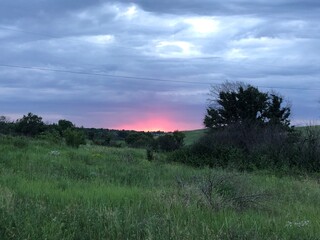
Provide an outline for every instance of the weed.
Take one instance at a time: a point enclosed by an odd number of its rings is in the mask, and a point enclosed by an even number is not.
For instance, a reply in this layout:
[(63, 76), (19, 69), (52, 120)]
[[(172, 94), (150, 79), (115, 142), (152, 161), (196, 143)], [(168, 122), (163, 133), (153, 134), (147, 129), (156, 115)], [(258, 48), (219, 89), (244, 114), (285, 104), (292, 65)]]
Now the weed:
[[(203, 177), (193, 177), (189, 183), (177, 178), (178, 192), (184, 192), (180, 189), (188, 189), (193, 191), (197, 191), (200, 196), (201, 196), (198, 200), (200, 204), (208, 206), (211, 210), (218, 211), (223, 209), (232, 208), (238, 210), (244, 210), (258, 207), (261, 203), (266, 201), (267, 199), (271, 197), (271, 194), (265, 192), (259, 193), (253, 193), (251, 192), (247, 182), (244, 178), (238, 175), (228, 174), (217, 174), (210, 171)], [(191, 198), (184, 193), (183, 198), (186, 199)], [(193, 185), (197, 187), (189, 187)]]
[(150, 161), (154, 160), (154, 151), (152, 149), (148, 148), (147, 147), (146, 152), (147, 160)]
[(26, 138), (22, 137), (16, 137), (18, 138), (14, 138), (13, 143), (13, 145), (14, 147), (23, 149), (28, 147), (28, 140)]

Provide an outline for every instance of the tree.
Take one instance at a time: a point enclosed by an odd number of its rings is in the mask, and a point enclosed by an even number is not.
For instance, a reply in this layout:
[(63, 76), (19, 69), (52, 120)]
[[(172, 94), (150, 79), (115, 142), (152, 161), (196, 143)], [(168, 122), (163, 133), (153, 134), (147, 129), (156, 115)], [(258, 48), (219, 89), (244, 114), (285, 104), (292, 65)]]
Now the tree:
[(273, 125), (282, 125), (289, 126), (290, 124), (290, 120), (288, 119), (290, 115), (291, 111), (289, 106), (283, 107), (281, 107), (281, 106), (283, 102), (283, 98), (275, 94), (270, 94), (270, 99), (268, 103), (268, 107), (267, 118), (269, 119), (269, 123)]
[(16, 125), (16, 132), (24, 135), (33, 137), (39, 134), (45, 130), (45, 126), (42, 120), (42, 117), (40, 117), (32, 113), (28, 113), (28, 114), (26, 117), (25, 115), (20, 119), (17, 120)]
[(219, 88), (213, 86), (210, 92), (211, 97), (209, 100), (210, 104), (207, 109), (207, 113), (204, 120), (204, 125), (208, 128), (214, 129), (221, 128), (237, 123), (238, 124), (254, 122), (263, 125), (279, 125), (287, 128), (290, 124), (289, 115), (290, 117), (290, 106), (283, 106), (283, 98), (275, 93), (270, 94), (259, 91), (258, 88), (238, 82), (233, 84), (228, 82)]
[(173, 136), (175, 140), (177, 148), (179, 148), (183, 147), (184, 143), (185, 134), (184, 133), (177, 130), (173, 132)]
[(167, 134), (162, 136), (159, 136), (157, 140), (159, 147), (160, 150), (170, 152), (168, 151), (173, 151), (178, 149), (182, 147), (184, 143), (185, 134), (181, 132), (177, 131), (175, 131), (171, 134)]
[(75, 127), (75, 126), (71, 121), (63, 119), (62, 119), (58, 121), (58, 127), (60, 134), (61, 134), (68, 129), (71, 128), (71, 129)]
[(166, 134), (167, 135), (160, 136), (157, 140), (159, 147), (160, 150), (168, 152), (173, 151), (177, 149), (177, 145), (175, 139), (172, 135)]
[(11, 134), (13, 132), (14, 128), (14, 123), (10, 121), (10, 119), (8, 117), (4, 116), (0, 116), (0, 134)]
[(111, 140), (111, 136), (106, 130), (102, 129), (101, 129), (97, 131), (96, 132), (93, 137), (92, 140), (94, 144), (99, 145), (105, 146), (109, 145)]
[(138, 148), (141, 147), (152, 147), (154, 144), (154, 139), (152, 134), (151, 133), (139, 132), (133, 132), (129, 134), (126, 136), (125, 141), (128, 145), (129, 146)]

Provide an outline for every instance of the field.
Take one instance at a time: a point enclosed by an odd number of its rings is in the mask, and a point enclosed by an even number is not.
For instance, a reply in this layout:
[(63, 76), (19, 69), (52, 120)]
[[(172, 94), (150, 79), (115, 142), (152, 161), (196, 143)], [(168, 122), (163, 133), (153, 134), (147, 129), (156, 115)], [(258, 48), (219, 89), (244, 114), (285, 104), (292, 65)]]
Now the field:
[(185, 134), (185, 140), (184, 138), (185, 145), (190, 145), (196, 141), (202, 136), (203, 136), (206, 130), (204, 129), (200, 129), (198, 130), (186, 131), (182, 132)]
[(146, 161), (146, 150), (139, 149), (86, 146), (75, 149), (38, 140), (1, 136), (0, 141), (0, 239), (154, 239), (320, 239), (320, 185), (315, 177), (297, 176), (293, 177), (285, 176), (279, 177), (267, 172), (242, 173), (216, 169), (198, 169), (166, 162), (165, 155), (158, 154), (152, 162)]
[[(205, 134), (206, 129), (199, 129), (197, 130), (186, 131), (182, 132), (185, 134), (185, 145), (190, 145), (196, 141)], [(315, 129), (320, 129), (320, 125), (310, 125), (309, 127), (305, 126), (300, 126), (296, 127), (296, 129), (301, 131), (304, 132), (311, 126)]]

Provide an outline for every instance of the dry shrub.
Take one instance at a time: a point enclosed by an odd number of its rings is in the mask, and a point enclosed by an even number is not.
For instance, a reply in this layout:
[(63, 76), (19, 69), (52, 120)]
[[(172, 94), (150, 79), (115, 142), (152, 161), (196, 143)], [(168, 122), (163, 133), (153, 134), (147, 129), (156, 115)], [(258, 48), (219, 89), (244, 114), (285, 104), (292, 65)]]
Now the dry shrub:
[(184, 180), (180, 178), (177, 178), (177, 189), (182, 201), (186, 205), (190, 205), (193, 201), (199, 206), (208, 208), (214, 211), (217, 211), (228, 208), (235, 209), (240, 211), (252, 208), (256, 208), (259, 207), (271, 197), (271, 194), (266, 192), (254, 192), (251, 187), (246, 178), (242, 176), (233, 174), (218, 174), (211, 171), (203, 177), (194, 177), (188, 180)]

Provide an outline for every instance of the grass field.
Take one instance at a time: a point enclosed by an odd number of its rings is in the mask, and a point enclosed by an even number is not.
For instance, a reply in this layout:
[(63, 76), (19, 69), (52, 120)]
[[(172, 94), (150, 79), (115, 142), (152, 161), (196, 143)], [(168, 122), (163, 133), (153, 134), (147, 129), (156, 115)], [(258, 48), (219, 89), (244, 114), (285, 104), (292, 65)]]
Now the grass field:
[[(185, 145), (190, 145), (195, 142), (201, 137), (202, 137), (204, 133), (205, 135), (206, 129), (199, 129), (197, 130), (183, 131), (184, 135), (185, 133), (185, 137), (184, 141)], [(320, 125), (316, 125), (316, 126), (311, 125), (309, 126), (299, 126), (295, 128), (303, 132), (307, 131), (305, 130), (311, 127), (310, 126), (313, 128), (320, 129)]]
[[(199, 129), (197, 130), (183, 131), (183, 132), (185, 135), (185, 139), (184, 141), (185, 145), (190, 145), (196, 141), (202, 136), (205, 134), (206, 130), (207, 129)], [(296, 129), (301, 131), (304, 132), (309, 128), (312, 127), (310, 128), (320, 129), (320, 125), (315, 125), (317, 126), (311, 125), (309, 126), (300, 126), (296, 127)]]
[(277, 177), (272, 174), (263, 172), (249, 173), (230, 172), (222, 170), (198, 169), (165, 162), (165, 155), (156, 155), (156, 159), (152, 162), (147, 161), (145, 150), (122, 148), (115, 148), (84, 146), (79, 149), (74, 149), (41, 141), (7, 137), (0, 137), (0, 239), (182, 239), (320, 239), (320, 186), (318, 181), (304, 176), (294, 178), (288, 177)]
[(185, 138), (184, 141), (185, 145), (190, 145), (194, 143), (196, 141), (202, 136), (203, 136), (206, 130), (207, 129), (201, 129), (197, 130), (187, 131), (182, 132), (185, 134)]

